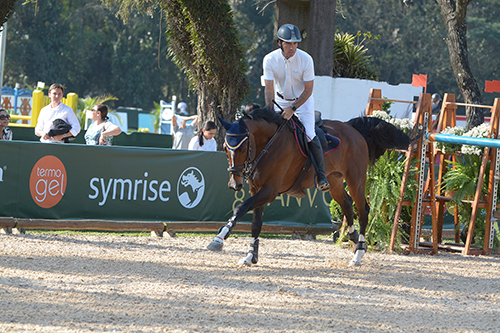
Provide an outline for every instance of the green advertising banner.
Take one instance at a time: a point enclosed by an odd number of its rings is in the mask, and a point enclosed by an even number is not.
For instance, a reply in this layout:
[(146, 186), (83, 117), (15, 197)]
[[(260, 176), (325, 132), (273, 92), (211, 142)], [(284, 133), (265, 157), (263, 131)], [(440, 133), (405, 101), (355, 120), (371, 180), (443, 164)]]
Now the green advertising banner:
[[(74, 144), (45, 144), (37, 142), (9, 141), (0, 141), (0, 216), (22, 218), (65, 219), (95, 219), (125, 221), (207, 221), (225, 222), (231, 217), (234, 207), (250, 197), (247, 185), (241, 192), (234, 192), (227, 187), (228, 179), (226, 155), (222, 152), (187, 151), (155, 148), (108, 146), (89, 146)], [(273, 224), (331, 226), (329, 209), (330, 195), (320, 193), (314, 189), (308, 189), (306, 198), (298, 199), (285, 195), (280, 196), (264, 210), (264, 222)], [(250, 213), (241, 221), (252, 221)]]

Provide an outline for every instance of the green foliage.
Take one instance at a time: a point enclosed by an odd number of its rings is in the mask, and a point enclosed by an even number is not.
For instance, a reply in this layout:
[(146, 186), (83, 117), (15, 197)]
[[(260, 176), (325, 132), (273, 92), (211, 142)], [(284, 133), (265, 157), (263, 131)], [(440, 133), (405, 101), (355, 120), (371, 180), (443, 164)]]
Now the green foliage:
[[(455, 193), (453, 197), (455, 202), (458, 203), (463, 199), (469, 199), (474, 197), (476, 190), (480, 167), (482, 157), (477, 155), (458, 155), (456, 162), (446, 160), (452, 168), (449, 169), (443, 177), (442, 188), (445, 191), (451, 191)], [(488, 193), (488, 181), (483, 181), (482, 193), (483, 195)], [(489, 174), (489, 162), (485, 174), (485, 176)]]
[[(371, 56), (367, 54), (368, 49), (363, 45), (367, 41), (371, 41), (379, 37), (373, 37), (369, 32), (361, 34), (359, 30), (356, 35), (354, 35), (347, 33), (339, 33), (338, 31), (335, 35), (334, 52), (334, 76), (349, 78), (367, 79), (376, 80), (378, 79), (376, 72), (371, 69)], [(359, 36), (363, 36), (363, 40), (359, 41)]]
[[(401, 183), (406, 161), (405, 154), (395, 151), (387, 151), (374, 165), (370, 167), (367, 178), (366, 191), (368, 195), (371, 209), (369, 219), (369, 224), (367, 230), (366, 235), (372, 244), (377, 243), (379, 248), (387, 246), (391, 238), (394, 215), (400, 196)], [(416, 197), (416, 186), (415, 175), (416, 169), (412, 168), (407, 181), (404, 200), (414, 201)], [(404, 211), (406, 216), (402, 214), (401, 218), (409, 218), (409, 212), (407, 207)], [(400, 222), (408, 222), (408, 220), (402, 220), (400, 217)]]
[[(462, 202), (462, 200), (473, 200), (476, 192), (481, 164), (482, 156), (465, 154), (463, 155), (457, 155), (457, 162), (449, 161), (445, 162), (450, 164), (450, 168), (443, 177), (442, 189), (453, 194), (453, 202), (449, 204), (457, 205), (458, 209), (458, 216), (460, 225), (466, 233), (471, 218), (472, 210), (472, 204), (468, 202)], [(486, 210), (481, 207), (476, 215), (474, 230), (475, 245), (482, 247), (484, 243)], [(488, 178), (490, 166), (490, 162), (487, 163), (481, 191), (481, 196), (488, 195)], [(494, 247), (498, 247), (498, 236), (495, 240)]]
[(22, 87), (27, 85), (36, 86), (36, 82), (43, 81), (49, 85), (55, 82), (65, 84), (67, 92), (74, 92), (81, 96), (114, 95), (120, 100), (109, 104), (115, 108), (119, 106), (140, 107), (147, 110), (153, 107), (153, 101), (170, 100), (172, 95), (181, 96), (193, 109), (196, 102), (196, 96), (188, 97), (188, 86), (184, 83), (185, 77), (171, 60), (167, 59), (168, 49), (161, 26), (161, 15), (159, 11), (150, 12), (148, 17), (139, 13), (135, 8), (131, 11), (126, 25), (114, 15), (119, 7), (105, 7), (100, 0), (82, 0), (64, 1), (48, 0), (39, 3), (37, 14), (33, 3), (22, 6), (22, 0), (16, 3), (16, 12), (9, 21), (4, 84), (10, 86), (20, 83)]
[[(353, 0), (342, 2), (335, 20), (337, 30), (354, 34), (358, 31), (368, 31), (381, 36), (370, 48), (374, 68), (378, 69), (381, 80), (394, 84), (411, 82), (411, 74), (428, 74), (427, 93), (454, 93), (459, 101), (464, 100), (456, 81), (450, 61), (447, 43), (447, 27), (442, 15), (439, 4), (434, 0), (405, 1), (381, 0), (373, 1)], [(485, 81), (500, 77), (500, 63), (494, 60), (500, 46), (500, 25), (498, 21), (500, 9), (496, 0), (471, 1), (467, 8), (467, 40), (469, 64), (476, 80), (482, 89)], [(483, 104), (492, 105), (496, 94), (482, 94)], [(458, 108), (459, 115), (464, 113), (463, 108)]]
[(153, 122), (154, 132), (159, 132), (159, 129), (161, 125), (161, 111), (162, 109), (160, 104), (155, 102), (154, 103), (155, 109), (150, 112), (150, 113), (153, 118)]
[(274, 43), (273, 35), (275, 11), (271, 7), (263, 11), (263, 5), (256, 5), (254, 0), (241, 0), (232, 2), (233, 12), (235, 23), (239, 33), (239, 40), (245, 55), (247, 65), (245, 74), (248, 80), (250, 89), (247, 98), (247, 102), (256, 102), (263, 106), (265, 104), (264, 95), (264, 90), (261, 84), (262, 66), (262, 62), (265, 55), (273, 49)]
[[(387, 151), (368, 171), (366, 189), (366, 193), (369, 198), (370, 210), (369, 220), (365, 236), (369, 245), (376, 246), (380, 249), (385, 248), (389, 244), (392, 232), (394, 216), (399, 198), (402, 178), (406, 161), (404, 153), (394, 151)], [(412, 168), (409, 175), (405, 192), (405, 200), (415, 201), (416, 196), (416, 183), (415, 176), (416, 168)], [(340, 207), (333, 199), (329, 206), (333, 221), (342, 221), (343, 217)], [(411, 207), (404, 206), (399, 222), (409, 222), (411, 219)], [(345, 232), (339, 236), (339, 242), (347, 240), (347, 233)], [(357, 220), (354, 226), (358, 227)]]

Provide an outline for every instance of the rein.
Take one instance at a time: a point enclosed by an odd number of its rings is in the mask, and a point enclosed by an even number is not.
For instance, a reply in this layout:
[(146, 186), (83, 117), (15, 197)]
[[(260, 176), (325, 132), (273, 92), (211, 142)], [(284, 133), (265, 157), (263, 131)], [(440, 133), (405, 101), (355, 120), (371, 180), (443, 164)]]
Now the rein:
[(231, 136), (245, 136), (245, 137), (238, 146), (239, 147), (244, 141), (248, 140), (249, 150), (247, 154), (247, 158), (244, 164), (238, 165), (227, 169), (229, 173), (236, 175), (241, 176), (247, 181), (252, 178), (256, 168), (259, 162), (265, 154), (269, 152), (269, 148), (275, 140), (278, 135), (282, 130), (286, 124), (287, 124), (288, 120), (283, 120), (276, 131), (257, 157), (251, 163), (250, 158), (252, 149), (251, 148), (251, 142), (249, 139), (249, 132), (244, 133), (240, 134), (225, 134)]
[[(243, 172), (245, 181), (251, 178), (252, 178), (258, 163), (264, 155), (265, 154), (269, 152), (269, 148), (286, 124), (288, 120), (283, 120), (283, 121), (278, 128), (274, 134), (263, 149), (262, 150), (253, 163), (244, 163), (248, 165), (247, 166)], [(249, 158), (250, 154), (247, 154), (247, 161)], [(249, 142), (249, 147), (250, 145), (250, 140)], [(249, 171), (248, 167), (250, 167)]]

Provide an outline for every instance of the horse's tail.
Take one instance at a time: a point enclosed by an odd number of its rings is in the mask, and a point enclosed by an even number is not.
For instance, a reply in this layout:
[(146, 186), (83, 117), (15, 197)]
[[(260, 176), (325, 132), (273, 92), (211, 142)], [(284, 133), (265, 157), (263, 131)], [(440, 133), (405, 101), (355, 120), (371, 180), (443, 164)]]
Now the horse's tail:
[(359, 132), (360, 132), (365, 139), (368, 146), (370, 163), (373, 165), (379, 157), (383, 155), (387, 149), (408, 149), (410, 142), (410, 137), (401, 130), (389, 123), (379, 118), (373, 117), (358, 117), (350, 120), (347, 123), (355, 128)]

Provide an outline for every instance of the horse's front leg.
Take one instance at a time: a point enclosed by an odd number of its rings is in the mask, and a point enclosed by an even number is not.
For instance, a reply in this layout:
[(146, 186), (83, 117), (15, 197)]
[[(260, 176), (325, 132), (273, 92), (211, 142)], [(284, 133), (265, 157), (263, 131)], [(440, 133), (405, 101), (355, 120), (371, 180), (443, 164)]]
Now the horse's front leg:
[(258, 262), (259, 238), (260, 233), (262, 229), (262, 220), (264, 205), (258, 207), (253, 210), (252, 231), (252, 237), (250, 245), (250, 249), (246, 257), (240, 260), (239, 263), (241, 265), (245, 265), (250, 266)]
[(253, 205), (257, 197), (253, 196), (237, 206), (234, 210), (233, 215), (228, 221), (224, 227), (220, 228), (217, 235), (211, 242), (207, 247), (209, 250), (216, 251), (221, 251), (223, 247), (224, 243), (223, 241), (228, 238), (232, 230), (237, 223), (237, 221), (253, 208)]

